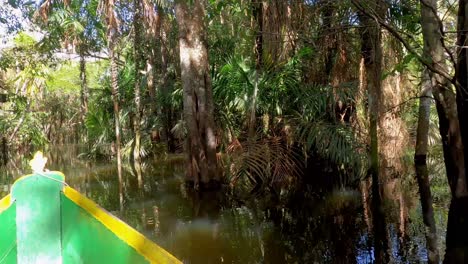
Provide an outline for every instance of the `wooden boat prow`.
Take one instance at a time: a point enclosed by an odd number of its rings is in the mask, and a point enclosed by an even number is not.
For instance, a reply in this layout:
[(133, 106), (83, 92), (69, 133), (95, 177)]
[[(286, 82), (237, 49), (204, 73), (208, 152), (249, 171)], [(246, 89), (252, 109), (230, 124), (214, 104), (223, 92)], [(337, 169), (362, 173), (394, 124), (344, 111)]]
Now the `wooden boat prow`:
[(0, 263), (87, 263), (133, 263), (182, 263), (168, 252), (75, 190), (65, 183), (65, 176), (59, 172), (36, 172), (36, 173), (22, 177), (15, 182), (9, 195), (0, 200)]

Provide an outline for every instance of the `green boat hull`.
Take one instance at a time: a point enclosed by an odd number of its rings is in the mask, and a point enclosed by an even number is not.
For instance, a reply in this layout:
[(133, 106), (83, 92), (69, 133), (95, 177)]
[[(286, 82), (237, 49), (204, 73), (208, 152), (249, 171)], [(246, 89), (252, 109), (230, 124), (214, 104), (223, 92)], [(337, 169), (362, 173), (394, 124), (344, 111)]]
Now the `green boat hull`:
[(56, 171), (25, 176), (16, 181), (12, 188), (11, 194), (0, 201), (0, 263), (116, 263), (182, 263), (169, 253), (76, 191), (64, 183), (64, 175)]

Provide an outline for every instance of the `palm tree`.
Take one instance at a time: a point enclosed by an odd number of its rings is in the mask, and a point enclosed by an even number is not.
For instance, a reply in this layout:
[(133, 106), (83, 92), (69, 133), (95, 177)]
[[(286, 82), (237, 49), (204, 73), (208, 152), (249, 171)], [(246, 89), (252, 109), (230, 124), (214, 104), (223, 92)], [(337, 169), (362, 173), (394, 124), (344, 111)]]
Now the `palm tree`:
[[(105, 20), (107, 28), (107, 32), (106, 32), (108, 44), (108, 48), (110, 60), (111, 85), (112, 91), (112, 96), (115, 120), (116, 151), (117, 157), (118, 174), (119, 182), (122, 183), (122, 168), (121, 147), (120, 124), (119, 114), (118, 83), (118, 67), (116, 59), (115, 48), (117, 40), (118, 28), (119, 22), (115, 10), (115, 0), (103, 0), (100, 4), (100, 8), (101, 12), (105, 15)], [(120, 195), (121, 203), (124, 196)]]
[(134, 93), (135, 111), (133, 120), (133, 124), (135, 136), (134, 143), (133, 156), (135, 165), (139, 166), (141, 162), (140, 152), (141, 142), (141, 133), (140, 129), (141, 117), (141, 112), (140, 77), (140, 73), (142, 69), (141, 65), (143, 61), (141, 48), (142, 42), (141, 34), (142, 32), (142, 22), (141, 16), (142, 6), (141, 0), (134, 0), (134, 17), (133, 21), (134, 37), (134, 54), (135, 74)]

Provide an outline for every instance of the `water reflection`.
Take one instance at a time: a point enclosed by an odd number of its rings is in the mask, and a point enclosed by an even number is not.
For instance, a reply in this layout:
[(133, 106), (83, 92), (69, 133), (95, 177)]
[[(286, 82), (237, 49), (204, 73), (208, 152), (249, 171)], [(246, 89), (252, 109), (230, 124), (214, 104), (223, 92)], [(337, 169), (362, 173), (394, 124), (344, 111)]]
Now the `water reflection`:
[(438, 248), (437, 235), (436, 225), (434, 217), (434, 213), (432, 195), (430, 188), (429, 175), (428, 169), (426, 164), (416, 164), (416, 175), (420, 196), (422, 210), (423, 216), (423, 221), (426, 227), (426, 238), (428, 254), (428, 263), (439, 263), (440, 260)]
[[(416, 263), (428, 261), (424, 221), (414, 176), (397, 179), (390, 179), (379, 186), (380, 200), (378, 204), (372, 204), (373, 196), (370, 182), (363, 181), (358, 189), (340, 189), (324, 195), (314, 193), (306, 185), (292, 195), (278, 197), (262, 194), (241, 199), (236, 193), (224, 191), (199, 194), (185, 189), (183, 157), (171, 155), (163, 160), (156, 160), (141, 165), (141, 175), (128, 165), (123, 166), (121, 185), (118, 180), (116, 164), (107, 161), (91, 162), (75, 158), (83, 151), (78, 148), (66, 147), (48, 151), (50, 162), (48, 169), (61, 170), (66, 174), (68, 183), (164, 247), (186, 263), (379, 263)], [(0, 195), (5, 196), (15, 178), (26, 172), (28, 158), (17, 157), (0, 170)], [(434, 217), (439, 239), (439, 252), (443, 252), (448, 201), (438, 199), (434, 208)]]

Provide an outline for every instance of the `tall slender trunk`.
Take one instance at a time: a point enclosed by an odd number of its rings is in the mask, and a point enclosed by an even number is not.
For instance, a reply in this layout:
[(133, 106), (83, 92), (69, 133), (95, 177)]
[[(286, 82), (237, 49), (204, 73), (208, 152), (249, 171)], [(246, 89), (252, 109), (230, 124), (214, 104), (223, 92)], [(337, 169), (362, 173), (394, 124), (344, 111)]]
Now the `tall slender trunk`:
[[(118, 70), (118, 66), (116, 62), (115, 47), (115, 35), (116, 33), (114, 29), (111, 29), (108, 38), (108, 44), (110, 60), (111, 79), (111, 83), (113, 106), (114, 111), (115, 127), (115, 132), (116, 142), (115, 146), (116, 150), (118, 175), (119, 183), (123, 183), (122, 172), (121, 144), (120, 126), (119, 109), (119, 103)], [(120, 195), (120, 204), (123, 205), (123, 197), (124, 196)]]
[(80, 70), (81, 92), (81, 119), (84, 138), (85, 141), (87, 141), (87, 134), (85, 126), (85, 119), (88, 112), (88, 103), (89, 91), (87, 82), (86, 65), (86, 59), (84, 53), (84, 48), (82, 44), (79, 45), (80, 65)]
[(256, 60), (255, 65), (255, 75), (253, 91), (252, 91), (249, 117), (248, 130), (248, 135), (249, 139), (253, 139), (255, 137), (256, 129), (256, 103), (258, 92), (259, 77), (263, 66), (263, 1), (252, 0), (252, 9), (253, 17), (256, 23), (255, 48), (255, 56)]
[[(142, 23), (141, 14), (142, 10), (141, 5), (141, 0), (134, 0), (134, 18), (133, 22), (134, 30), (134, 58), (135, 69), (134, 97), (134, 101), (135, 105), (133, 123), (134, 132), (135, 138), (134, 137), (133, 159), (138, 168), (141, 161), (141, 157), (140, 153), (141, 147), (141, 131), (140, 127), (141, 121), (141, 94), (140, 87), (142, 64), (143, 60), (142, 51), (142, 40), (141, 36), (142, 30)], [(141, 176), (141, 172), (139, 175)]]
[(88, 105), (89, 91), (87, 83), (86, 64), (86, 60), (84, 52), (84, 48), (80, 45), (79, 49), (80, 61), (80, 71), (81, 91), (81, 104), (82, 114), (83, 120), (86, 115), (88, 111)]
[[(439, 126), (442, 142), (447, 175), (451, 190), (453, 196), (463, 196), (466, 191), (466, 186), (464, 182), (465, 176), (465, 166), (464, 161), (463, 146), (461, 137), (455, 96), (451, 89), (449, 81), (442, 76), (434, 72), (430, 72), (432, 88), (439, 118)], [(437, 0), (421, 0), (422, 26), (425, 53), (430, 60), (433, 67), (442, 72), (449, 73), (445, 62), (444, 47), (442, 41), (444, 38), (439, 26), (439, 19), (436, 14), (437, 4)]]
[[(361, 34), (361, 53), (364, 60), (363, 79), (368, 92), (368, 107), (370, 130), (369, 128), (370, 140), (370, 154), (371, 158), (370, 171), (374, 180), (374, 184), (378, 184), (379, 179), (379, 163), (378, 140), (379, 106), (381, 102), (381, 94), (382, 56), (381, 39), (382, 35), (379, 23), (378, 22), (367, 16), (360, 13), (359, 18), (363, 27)], [(372, 0), (367, 3), (370, 9), (375, 10), (380, 13), (382, 13), (382, 7), (383, 3), (379, 0)], [(376, 10), (380, 8), (380, 12)]]
[[(458, 31), (457, 40), (458, 54), (456, 70), (456, 79), (457, 83), (456, 96), (458, 116), (463, 145), (468, 147), (468, 71), (468, 0), (459, 0), (458, 23)], [(468, 189), (468, 168), (465, 166), (465, 177), (463, 181), (465, 185), (465, 189)], [(464, 156), (465, 164), (468, 164), (468, 152), (465, 147), (465, 154)], [(466, 191), (464, 194), (467, 195)]]
[(163, 133), (165, 137), (167, 145), (167, 151), (171, 153), (175, 152), (175, 139), (171, 131), (173, 123), (173, 116), (172, 105), (166, 99), (171, 92), (170, 87), (168, 82), (169, 80), (168, 64), (169, 60), (169, 52), (167, 47), (168, 43), (167, 35), (168, 33), (162, 26), (164, 22), (165, 16), (163, 13), (160, 13), (160, 22), (161, 26), (160, 31), (160, 42), (161, 64), (161, 93), (163, 98), (162, 103), (158, 111), (160, 112), (163, 122)]
[(372, 191), (371, 205), (372, 217), (372, 227), (374, 250), (374, 255), (375, 263), (390, 263), (389, 246), (389, 241), (387, 231), (387, 226), (386, 222), (385, 215), (382, 208), (383, 198), (383, 189), (380, 184), (376, 183), (375, 175), (372, 178), (372, 183), (371, 187)]
[(196, 187), (211, 185), (210, 183), (219, 184), (219, 177), (217, 173), (216, 147), (215, 128), (214, 123), (211, 80), (209, 68), (208, 53), (206, 45), (206, 33), (204, 21), (205, 15), (205, 8), (202, 0), (194, 0), (190, 7), (186, 0), (178, 0), (175, 5), (176, 17), (179, 27), (179, 40), (181, 73), (183, 89), (184, 115), (188, 131), (187, 145), (188, 149), (188, 172), (187, 170), (188, 181), (193, 181)]
[(332, 1), (322, 1), (321, 3), (323, 4), (321, 14), (323, 22), (323, 28), (322, 26), (323, 36), (323, 43), (325, 51), (324, 50), (325, 59), (324, 57), (325, 74), (323, 82), (324, 85), (329, 85), (331, 81), (331, 76), (335, 61), (334, 62), (337, 52), (337, 37), (334, 31), (332, 21), (333, 23), (333, 16), (335, 11), (335, 7)]
[(437, 232), (432, 203), (433, 203), (429, 179), (427, 163), (428, 139), (430, 116), (430, 112), (432, 89), (431, 79), (429, 74), (429, 70), (425, 69), (423, 73), (421, 92), (416, 140), (415, 154), (414, 158), (416, 171), (416, 177), (418, 185), (423, 216), (423, 221), (426, 227), (425, 232), (426, 242), (428, 253), (428, 263), (439, 263), (440, 259), (438, 248)]
[[(459, 174), (458, 185), (464, 184), (465, 192), (459, 192), (461, 188), (457, 187), (457, 193), (452, 198), (448, 218), (446, 244), (446, 253), (444, 263), (468, 263), (468, 209), (468, 197), (466, 193), (468, 178), (468, 168), (463, 167), (464, 174), (463, 180)], [(457, 51), (458, 55), (456, 69), (456, 79), (457, 83), (456, 90), (456, 96), (458, 115), (463, 144), (466, 148), (464, 150), (464, 164), (468, 164), (468, 153), (467, 149), (468, 143), (468, 124), (467, 120), (468, 116), (468, 48), (468, 0), (459, 0), (457, 39)]]
[[(362, 13), (358, 13), (359, 19), (362, 26), (361, 37), (361, 52), (364, 63), (364, 69), (362, 69), (363, 85), (367, 88), (368, 94), (369, 131), (370, 141), (370, 174), (372, 178), (372, 223), (374, 236), (374, 248), (375, 246), (374, 257), (377, 263), (387, 263), (389, 259), (385, 219), (382, 209), (382, 190), (380, 186), (378, 134), (378, 129), (380, 108), (379, 106), (382, 100), (382, 83), (381, 79), (382, 73), (382, 50), (381, 43), (382, 35), (381, 28), (378, 22)], [(384, 2), (380, 0), (371, 0), (366, 2), (366, 6), (370, 9), (375, 11), (378, 15), (383, 17), (385, 13)]]
[(416, 164), (426, 165), (427, 154), (428, 150), (428, 138), (430, 118), (431, 99), (432, 93), (432, 87), (430, 75), (428, 69), (425, 69), (423, 73), (421, 91), (419, 101), (419, 107), (418, 122), (416, 138), (415, 155), (414, 159)]
[[(427, 165), (428, 139), (430, 118), (431, 98), (433, 88), (429, 69), (425, 69), (423, 73), (421, 90), (419, 102), (419, 110), (417, 131), (414, 161), (415, 161), (416, 175), (419, 191), (423, 216), (423, 221), (426, 227), (425, 232), (426, 242), (428, 253), (428, 263), (439, 263), (440, 259), (438, 248), (437, 233), (432, 202), (432, 196), (431, 192)], [(427, 19), (427, 15), (424, 14), (429, 11), (427, 6), (422, 6), (421, 15), (423, 19)], [(425, 50), (426, 56), (431, 57), (428, 53), (428, 46), (426, 45)]]
[(426, 245), (428, 252), (428, 263), (439, 263), (440, 255), (439, 257), (436, 224), (434, 216), (434, 212), (432, 204), (432, 196), (431, 192), (427, 165), (420, 164), (416, 164), (416, 177), (417, 179), (420, 197), (423, 216), (423, 222), (426, 227), (425, 229)]
[[(422, 82), (417, 131), (414, 161), (415, 161), (416, 175), (420, 196), (421, 203), (423, 214), (423, 221), (426, 227), (425, 237), (426, 236), (428, 255), (428, 263), (439, 263), (439, 254), (437, 244), (437, 236), (432, 201), (432, 197), (428, 173), (427, 163), (428, 139), (430, 116), (431, 97), (433, 88), (430, 71), (425, 68), (422, 78)], [(428, 12), (432, 13), (429, 7), (423, 4), (421, 6), (422, 25), (423, 24), (432, 22), (426, 20), (432, 16)], [(429, 50), (430, 46), (426, 43), (424, 51), (427, 57), (430, 57)], [(436, 4), (433, 2), (429, 4)]]
[(0, 161), (0, 165), (6, 165), (8, 161), (7, 141), (7, 140), (5, 136), (2, 136), (0, 146), (1, 144), (1, 155), (2, 159)]
[(430, 115), (432, 88), (431, 80), (428, 69), (425, 69), (422, 78), (422, 82), (418, 121), (414, 161), (415, 161), (416, 175), (420, 196), (421, 203), (423, 214), (423, 221), (426, 227), (426, 233), (425, 233), (427, 244), (426, 242), (428, 253), (428, 263), (439, 263), (439, 256), (436, 228), (432, 203), (432, 196), (430, 188), (430, 184), (428, 174), (427, 162), (428, 142)]

